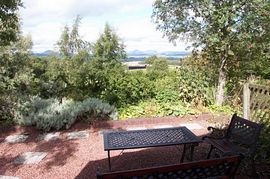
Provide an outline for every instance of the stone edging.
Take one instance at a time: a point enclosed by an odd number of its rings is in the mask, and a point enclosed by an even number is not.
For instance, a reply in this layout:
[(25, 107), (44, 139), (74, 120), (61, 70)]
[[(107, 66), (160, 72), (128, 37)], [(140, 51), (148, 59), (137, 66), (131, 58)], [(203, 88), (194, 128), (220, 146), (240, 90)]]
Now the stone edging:
[(187, 115), (183, 117), (160, 117), (144, 118), (140, 118), (124, 120), (105, 121), (96, 121), (91, 124), (93, 128), (119, 128), (125, 126), (129, 125), (127, 126), (145, 125), (157, 123), (160, 124), (169, 124), (181, 121), (202, 120), (208, 120), (213, 118), (213, 115), (209, 113), (203, 113), (205, 114), (195, 115)]

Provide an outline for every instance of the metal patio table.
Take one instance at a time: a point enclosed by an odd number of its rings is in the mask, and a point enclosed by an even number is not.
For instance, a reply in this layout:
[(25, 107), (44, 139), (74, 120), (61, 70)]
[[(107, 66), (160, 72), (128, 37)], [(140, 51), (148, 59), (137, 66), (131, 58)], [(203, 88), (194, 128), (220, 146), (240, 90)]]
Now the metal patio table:
[(104, 132), (103, 136), (104, 138), (104, 150), (108, 152), (109, 171), (111, 171), (110, 151), (113, 150), (136, 149), (141, 148), (156, 147), (167, 146), (180, 145), (184, 145), (184, 147), (181, 158), (180, 162), (183, 162), (188, 145), (190, 144), (190, 155), (191, 161), (193, 158), (194, 146), (197, 146), (199, 142), (202, 142), (202, 140), (185, 127), (174, 127), (172, 128), (152, 129), (140, 130), (122, 131), (118, 131)]

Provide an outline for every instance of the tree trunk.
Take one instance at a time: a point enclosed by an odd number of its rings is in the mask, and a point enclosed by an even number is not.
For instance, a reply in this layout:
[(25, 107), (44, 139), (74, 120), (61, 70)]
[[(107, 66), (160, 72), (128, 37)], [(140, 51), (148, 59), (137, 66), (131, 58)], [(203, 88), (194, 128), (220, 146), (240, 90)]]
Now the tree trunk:
[(226, 61), (226, 57), (225, 55), (222, 57), (221, 64), (219, 71), (219, 75), (218, 86), (216, 94), (216, 105), (221, 106), (223, 104), (224, 100), (225, 87), (226, 81), (226, 72), (225, 67)]

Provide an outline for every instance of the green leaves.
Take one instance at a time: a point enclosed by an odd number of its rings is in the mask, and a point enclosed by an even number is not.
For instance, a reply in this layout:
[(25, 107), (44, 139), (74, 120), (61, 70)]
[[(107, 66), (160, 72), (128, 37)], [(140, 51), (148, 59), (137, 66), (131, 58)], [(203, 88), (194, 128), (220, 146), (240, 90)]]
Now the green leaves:
[(15, 91), (19, 93), (23, 92), (28, 92), (28, 86), (30, 82), (32, 77), (31, 73), (31, 69), (28, 68), (27, 65), (29, 61), (29, 55), (32, 43), (30, 37), (27, 37), (19, 36), (19, 40), (16, 42), (11, 44), (10, 46), (0, 47), (0, 82), (0, 91), (1, 95), (4, 94), (8, 94)]
[(229, 49), (228, 51), (228, 55), (233, 56), (234, 56), (234, 52), (233, 51)]
[(144, 72), (140, 71), (136, 71), (138, 72), (129, 72), (116, 75), (112, 73), (108, 77), (109, 81), (106, 91), (104, 91), (103, 99), (110, 102), (115, 104), (119, 107), (123, 106), (127, 104), (135, 104), (142, 100), (150, 98), (154, 95), (154, 89), (153, 84)]
[(80, 36), (79, 35), (79, 26), (81, 19), (81, 18), (78, 14), (75, 20), (74, 20), (71, 31), (69, 27), (70, 26), (65, 25), (60, 38), (58, 42), (57, 43), (60, 53), (63, 57), (68, 58), (68, 59), (82, 52), (90, 53), (91, 48), (91, 44), (89, 42), (82, 40)]
[[(236, 1), (218, 1), (186, 0), (182, 1), (168, 0), (166, 1), (156, 0), (153, 6), (154, 7), (152, 16), (154, 21), (157, 25), (157, 28), (163, 32), (165, 36), (167, 36), (170, 41), (175, 41), (183, 38), (192, 41), (194, 47), (202, 49), (203, 53), (207, 55), (209, 61), (211, 61), (218, 65), (220, 65), (215, 68), (224, 70), (221, 74), (225, 74), (226, 77), (230, 71), (240, 67), (238, 64), (244, 61), (259, 61), (265, 58), (269, 58), (269, 54), (270, 36), (269, 32), (270, 10), (270, 2), (262, 0), (254, 0), (248, 1), (244, 0)], [(225, 91), (222, 88), (220, 92)]]
[(21, 8), (22, 6), (21, 0), (1, 0), (0, 5), (0, 47), (10, 45), (11, 42), (14, 42), (18, 40), (19, 26), (20, 28), (19, 20), (17, 12), (20, 6)]
[(169, 102), (150, 100), (146, 100), (134, 105), (128, 105), (124, 107), (119, 109), (119, 113), (120, 119), (138, 118), (141, 117), (155, 117), (174, 116), (180, 116), (196, 114), (196, 110), (194, 110), (190, 108), (185, 107), (180, 103), (182, 102)]
[(166, 75), (169, 71), (169, 68), (167, 60), (164, 58), (155, 56), (151, 56), (146, 59), (146, 63), (150, 64), (149, 65), (147, 68), (148, 75), (151, 80), (154, 80)]
[(179, 71), (179, 75), (178, 88), (179, 92), (178, 99), (182, 101), (183, 103), (187, 105), (202, 106), (207, 106), (213, 103), (213, 99), (214, 81), (216, 77), (216, 76), (213, 70), (205, 64), (204, 63), (203, 59), (199, 59), (195, 60), (190, 58), (191, 59), (186, 59), (182, 61), (182, 63), (181, 67)]
[(126, 53), (124, 49), (125, 47), (123, 43), (119, 37), (117, 35), (111, 28), (108, 24), (106, 24), (104, 30), (103, 34), (101, 34), (99, 38), (95, 44), (93, 50), (93, 56), (96, 57), (104, 59), (106, 61), (118, 61), (122, 59), (126, 58)]

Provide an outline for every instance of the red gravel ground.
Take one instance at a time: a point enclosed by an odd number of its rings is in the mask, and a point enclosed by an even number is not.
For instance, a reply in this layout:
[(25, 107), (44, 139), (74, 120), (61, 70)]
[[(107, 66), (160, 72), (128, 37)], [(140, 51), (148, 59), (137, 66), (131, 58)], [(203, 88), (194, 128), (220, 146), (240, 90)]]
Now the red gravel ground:
[[(69, 130), (60, 131), (60, 139), (55, 141), (38, 141), (37, 136), (42, 133), (30, 127), (16, 127), (1, 130), (0, 137), (0, 175), (15, 176), (21, 179), (39, 179), (43, 178), (50, 179), (68, 179), (74, 178), (78, 179), (87, 178), (94, 179), (97, 168), (104, 172), (108, 170), (107, 152), (104, 151), (103, 144), (103, 136), (101, 131), (105, 129), (121, 129), (125, 130), (128, 127), (145, 127), (150, 128), (159, 125), (169, 125), (178, 126), (182, 123), (197, 123), (205, 129), (196, 130), (192, 130), (196, 135), (201, 136), (207, 133), (206, 128), (213, 116), (206, 114), (198, 117), (191, 116), (183, 118), (170, 117), (162, 118), (140, 119), (133, 119), (126, 121), (97, 122), (93, 124), (80, 123), (76, 125)], [(177, 164), (180, 160), (181, 152), (174, 147), (158, 147), (156, 148), (149, 148), (137, 150), (125, 150), (123, 154), (119, 156), (122, 151), (114, 151), (111, 153), (112, 159), (112, 170), (115, 171), (130, 169), (134, 169), (171, 164)], [(21, 165), (11, 163), (16, 157), (25, 152), (46, 152), (49, 154), (39, 164), (27, 164)], [(12, 134), (21, 134), (24, 133), (29, 134), (29, 138), (23, 143), (9, 144), (4, 142), (5, 137)], [(90, 135), (88, 139), (67, 140), (66, 137), (68, 131), (84, 130), (89, 131)], [(205, 144), (200, 144), (195, 150), (194, 160), (205, 159), (209, 146)]]

